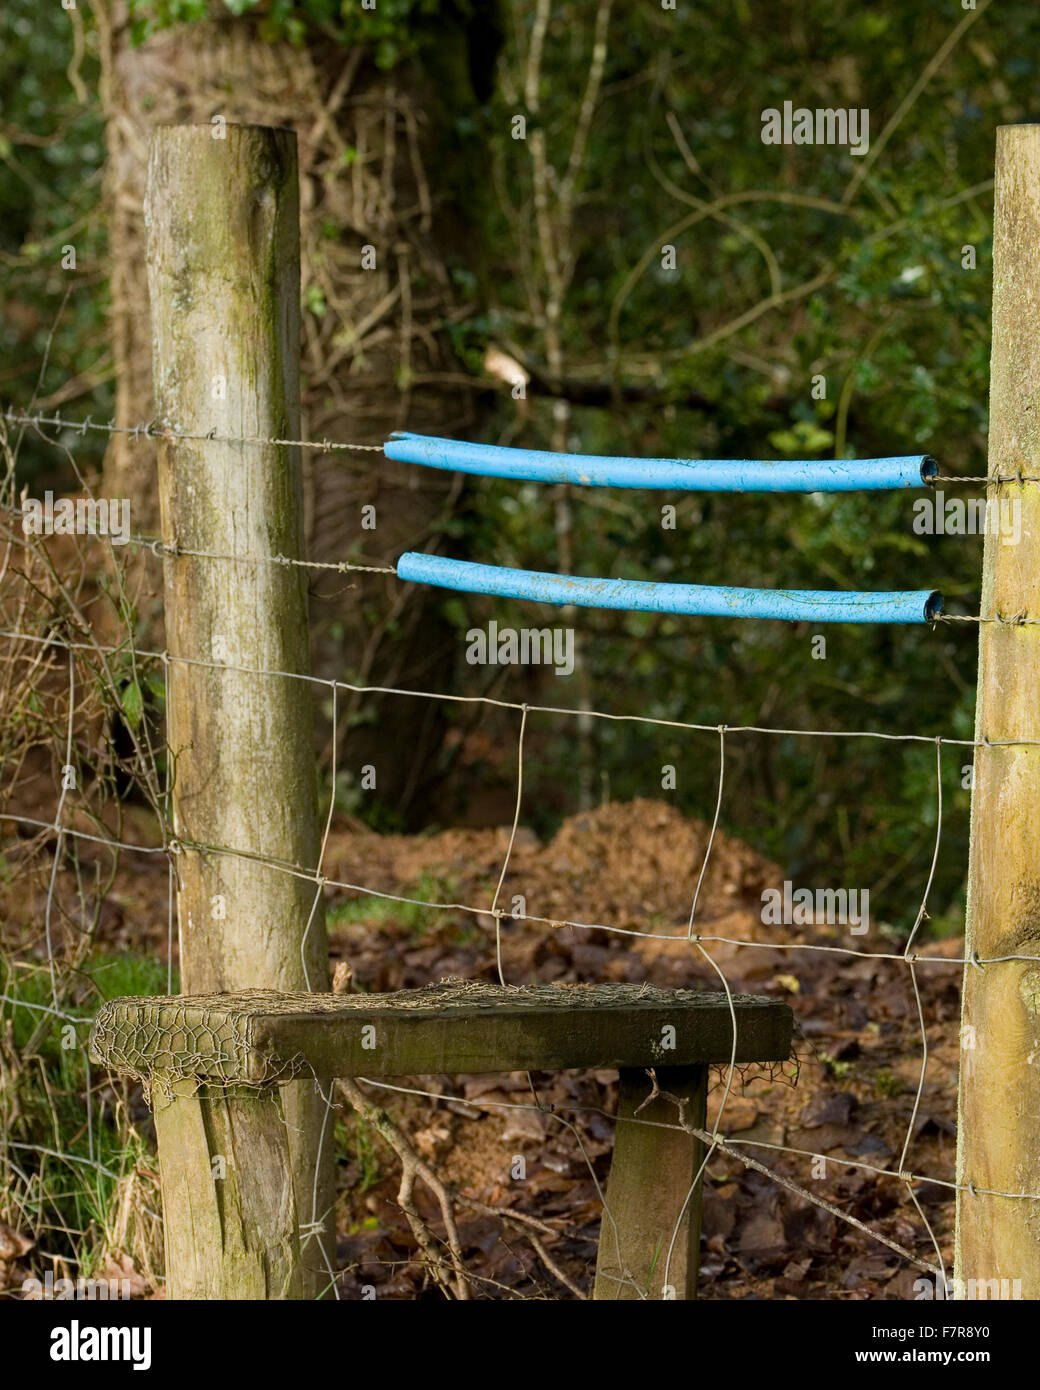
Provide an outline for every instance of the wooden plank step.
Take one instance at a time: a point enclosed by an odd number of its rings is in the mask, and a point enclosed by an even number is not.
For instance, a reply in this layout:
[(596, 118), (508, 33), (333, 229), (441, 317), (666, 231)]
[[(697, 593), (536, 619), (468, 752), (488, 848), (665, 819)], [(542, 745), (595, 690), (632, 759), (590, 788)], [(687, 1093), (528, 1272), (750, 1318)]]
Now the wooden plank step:
[[(500, 986), (473, 980), (447, 979), (420, 989), (373, 995), (302, 994), (250, 991), (204, 996), (125, 998), (108, 1002), (97, 1014), (89, 1048), (95, 1063), (140, 1078), (204, 1077), (224, 1083), (255, 1085), (302, 1075), (371, 1077), (578, 1068), (680, 1067), (730, 1061), (734, 1039), (730, 1001), (724, 993), (659, 989), (650, 985), (618, 984)], [(778, 1000), (746, 995), (731, 996), (737, 1024), (736, 1062), (783, 1061), (790, 1056), (793, 1022), (790, 1008)]]

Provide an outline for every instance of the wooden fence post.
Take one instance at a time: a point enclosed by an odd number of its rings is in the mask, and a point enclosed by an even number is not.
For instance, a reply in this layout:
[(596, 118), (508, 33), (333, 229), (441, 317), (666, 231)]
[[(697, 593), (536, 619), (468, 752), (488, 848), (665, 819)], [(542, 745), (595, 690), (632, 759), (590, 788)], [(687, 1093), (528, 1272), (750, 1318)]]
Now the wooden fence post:
[[(975, 750), (966, 942), (969, 964), (965, 967), (958, 1132), (958, 1183), (973, 1190), (958, 1190), (954, 1293), (973, 1296), (967, 1281), (986, 1281), (976, 1296), (1014, 1296), (1040, 1298), (1040, 1201), (985, 1193), (1040, 1193), (1040, 746), (979, 746)], [(1040, 125), (1000, 127), (996, 149), (988, 474), (1040, 474)], [(988, 496), (1020, 511), (1020, 540), (1010, 544), (986, 528), (981, 613), (986, 617), (1025, 615), (1031, 624), (981, 623), (976, 740), (1040, 739), (1040, 585), (1040, 487), (1013, 483), (988, 486)]]
[(661, 1095), (652, 1098), (652, 1086), (645, 1068), (621, 1068), (614, 1150), (607, 1188), (593, 1296), (594, 1300), (692, 1300), (696, 1298), (701, 1222), (701, 1170), (704, 1151), (702, 1141), (676, 1125), (680, 1114), (676, 1101), (684, 1101), (686, 1122), (701, 1129), (705, 1126), (708, 1066), (654, 1068)]
[[(305, 571), (275, 559), (302, 555), (300, 450), (284, 445), (228, 442), (236, 438), (299, 439), (299, 207), (295, 133), (285, 129), (215, 125), (158, 127), (153, 134), (145, 200), (157, 426), (182, 435), (217, 437), (162, 440), (159, 479), (163, 541), (183, 553), (166, 554), (164, 568), (168, 674), (168, 740), (173, 767), (173, 832), (179, 842), (177, 899), (182, 991), (192, 994), (251, 988), (328, 990), (328, 958), (323, 906), (316, 880), (273, 867), (272, 860), (315, 874), (319, 851), (312, 684), (288, 675), (258, 675), (247, 670), (306, 674), (309, 670)], [(169, 1285), (172, 1296), (218, 1297), (313, 1296), (331, 1283), (327, 1231), (332, 1198), (331, 1116), (312, 1082), (299, 1081), (255, 1096), (182, 1095), (156, 1112), (164, 1190)], [(297, 1224), (305, 1236), (302, 1258), (292, 1233)]]

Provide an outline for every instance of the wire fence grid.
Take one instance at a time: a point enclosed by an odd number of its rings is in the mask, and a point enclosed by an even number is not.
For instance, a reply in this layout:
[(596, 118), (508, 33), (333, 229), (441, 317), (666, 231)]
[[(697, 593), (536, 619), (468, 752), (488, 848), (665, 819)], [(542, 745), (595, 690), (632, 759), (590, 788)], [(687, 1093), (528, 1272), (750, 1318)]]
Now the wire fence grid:
[[(35, 833), (29, 847), (18, 851), (25, 862), (34, 850), (51, 854), (43, 911), (43, 955), (49, 978), (49, 999), (28, 999), (9, 989), (0, 995), (0, 1009), (27, 1010), (40, 1019), (33, 1035), (59, 1024), (78, 1030), (82, 1055), (91, 1015), (69, 1006), (85, 951), (81, 942), (63, 963), (57, 944), (57, 918), (68, 919), (57, 892), (59, 869), (70, 846), (84, 843), (118, 855), (143, 855), (167, 864), (167, 993), (173, 992), (177, 857), (188, 850), (242, 859), (314, 883), (314, 900), (300, 951), (330, 889), (444, 913), (465, 913), (494, 927), (494, 963), (500, 983), (508, 984), (502, 949), (502, 923), (515, 917), (502, 906), (523, 810), (525, 743), (530, 721), (538, 716), (627, 722), (717, 735), (718, 773), (715, 809), (690, 908), (684, 939), (717, 976), (730, 1004), (733, 1032), (732, 1057), (721, 1073), (721, 1096), (711, 1129), (700, 1130), (679, 1113), (675, 1124), (700, 1136), (705, 1154), (687, 1201), (715, 1154), (724, 1154), (857, 1230), (945, 1284), (947, 1276), (939, 1241), (915, 1190), (923, 1182), (974, 1195), (1036, 1201), (1040, 1194), (992, 1191), (914, 1171), (910, 1157), (928, 1069), (929, 1043), (917, 972), (922, 966), (983, 969), (1006, 960), (1033, 960), (1027, 954), (983, 959), (930, 955), (915, 946), (927, 909), (943, 839), (943, 749), (1037, 745), (1040, 738), (974, 739), (874, 731), (716, 725), (614, 712), (350, 682), (137, 648), (128, 625), (119, 640), (101, 641), (90, 621), (97, 594), (80, 603), (76, 577), (58, 574), (40, 538), (22, 533), (9, 444), (9, 472), (0, 512), (9, 522), (0, 557), (0, 585), (23, 552), (29, 598), (3, 603), (0, 693), (16, 716), (3, 743), (5, 775), (0, 819)], [(35, 717), (33, 739), (58, 745), (64, 773), (76, 767), (76, 734), (104, 742), (104, 713), (124, 709), (127, 682), (144, 689), (149, 665), (164, 673), (179, 663), (261, 679), (298, 680), (325, 690), (332, 699), (331, 786), (335, 786), (341, 694), (378, 694), (451, 703), (493, 706), (517, 715), (516, 793), (509, 837), (490, 902), (456, 902), (396, 894), (329, 875), (325, 863), (335, 803), (330, 795), (318, 859), (312, 866), (283, 862), (242, 846), (195, 843), (175, 834), (170, 817), (172, 754), (155, 741), (147, 719), (130, 729), (134, 763), (157, 830), (154, 844), (111, 830), (111, 819), (122, 825), (117, 795), (108, 814), (80, 802), (79, 817), (93, 819), (92, 830), (70, 823), (68, 794), (78, 783), (64, 775), (52, 819), (17, 813), (9, 804), (26, 761), (13, 726)], [(745, 940), (704, 930), (696, 915), (725, 799), (727, 744), (745, 734), (807, 738), (872, 739), (936, 747), (936, 835), (927, 881), (904, 950), (866, 950), (853, 945)], [(708, 948), (719, 943), (749, 951), (813, 951), (903, 964), (920, 1031), (921, 1065), (905, 1136), (896, 1165), (883, 1165), (725, 1133), (726, 1112), (736, 1079), (737, 1025), (730, 982)], [(904, 1185), (934, 1253), (934, 1264), (746, 1152), (750, 1149), (807, 1163), (819, 1161), (892, 1179)], [(97, 1091), (110, 1082), (90, 1076), (87, 1062), (84, 1154), (64, 1147), (56, 1127), (53, 1147), (0, 1139), (0, 1150), (14, 1196), (43, 1253), (48, 1225), (40, 1193), (48, 1160), (126, 1183), (143, 1161), (139, 1135), (117, 1166), (105, 1161), (97, 1146)], [(178, 434), (149, 425), (129, 427), (10, 409), (0, 415), (0, 424), (33, 430), (42, 441), (62, 447), (46, 430), (229, 443), (380, 452), (381, 446), (316, 441)], [(603, 1240), (615, 1222), (577, 1128), (559, 1110), (581, 1113), (597, 1107), (543, 1103), (532, 1080), (530, 1102), (491, 1101), (360, 1078), (366, 1086), (442, 1104), (455, 1100), (483, 1110), (528, 1109), (572, 1131), (604, 1206)], [(133, 546), (157, 558), (176, 556), (229, 564), (262, 563), (395, 575), (393, 564), (308, 561), (286, 556), (208, 553), (165, 544), (158, 537), (131, 536)], [(520, 920), (546, 928), (675, 941), (675, 934), (523, 913)], [(94, 885), (84, 884), (78, 859), (75, 868), (85, 921), (72, 924), (82, 937), (92, 938), (104, 896), (99, 867)], [(105, 548), (111, 573), (109, 597), (120, 619), (129, 611), (117, 550), (110, 539)], [(1040, 621), (1021, 615), (946, 616), (937, 621), (1022, 623)], [(936, 483), (1016, 484), (1040, 481), (1015, 475), (987, 478), (935, 478)], [(319, 1231), (326, 1214), (314, 1209), (301, 1229), (305, 1241)], [(550, 1272), (581, 1296), (540, 1244), (534, 1245)], [(665, 1285), (679, 1224), (664, 1235)], [(441, 1274), (459, 1275), (457, 1256), (444, 1245)], [(39, 1168), (29, 1173), (15, 1155), (33, 1151)], [(338, 1270), (329, 1265), (329, 1282), (339, 1298)], [(91, 886), (97, 896), (92, 915), (84, 910)], [(129, 1112), (133, 1102), (125, 1087), (119, 1103)], [(326, 1098), (327, 1116), (336, 1108), (332, 1092)], [(104, 772), (112, 790), (114, 767)]]

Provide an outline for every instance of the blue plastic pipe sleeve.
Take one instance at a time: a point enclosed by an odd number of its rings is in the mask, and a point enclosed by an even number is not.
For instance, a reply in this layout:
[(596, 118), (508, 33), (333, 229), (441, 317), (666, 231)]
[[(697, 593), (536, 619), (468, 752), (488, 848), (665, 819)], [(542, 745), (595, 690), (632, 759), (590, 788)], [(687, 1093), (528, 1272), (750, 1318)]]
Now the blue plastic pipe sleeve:
[(462, 591), (564, 605), (707, 616), (860, 623), (925, 623), (942, 614), (942, 595), (935, 591), (873, 592), (770, 590), (563, 576), (460, 561), (440, 556), (411, 552), (401, 555), (396, 566), (399, 579)]
[(610, 487), (730, 492), (841, 492), (919, 487), (938, 473), (935, 460), (926, 455), (854, 460), (702, 460), (618, 458), (547, 452), (472, 443), (398, 432), (383, 446), (386, 457), (398, 461), (478, 475), (528, 481)]

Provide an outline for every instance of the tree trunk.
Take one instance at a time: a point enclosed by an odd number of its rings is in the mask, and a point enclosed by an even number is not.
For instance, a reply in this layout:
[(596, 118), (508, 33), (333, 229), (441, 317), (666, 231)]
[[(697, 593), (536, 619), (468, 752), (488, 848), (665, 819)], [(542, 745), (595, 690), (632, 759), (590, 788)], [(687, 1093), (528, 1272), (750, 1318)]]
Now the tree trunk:
[[(439, 141), (423, 74), (378, 73), (360, 52), (326, 42), (302, 49), (262, 40), (251, 19), (224, 18), (176, 26), (132, 46), (125, 0), (94, 0), (103, 49), (103, 92), (108, 124), (112, 331), (117, 380), (117, 424), (137, 425), (154, 415), (144, 258), (143, 195), (149, 131), (155, 124), (204, 122), (222, 115), (228, 123), (279, 125), (297, 130), (300, 162), (303, 319), (302, 338), (302, 429), (304, 437), (379, 444), (396, 428), (441, 434), (471, 430), (474, 398), (447, 344), (443, 325), (461, 316), (437, 243), (457, 245), (457, 228), (442, 225), (422, 164)], [(431, 549), (455, 498), (453, 479), (369, 455), (303, 451), (305, 552), (311, 560), (334, 561), (362, 555), (384, 562), (409, 549)], [(451, 632), (436, 616), (437, 596), (386, 577), (315, 572), (311, 584), (312, 665), (316, 674), (362, 684), (426, 687), (450, 656)], [(429, 701), (418, 722), (415, 702), (397, 697), (351, 697), (339, 701), (338, 778), (361, 811), (372, 796), (403, 818), (428, 819), (422, 803), (444, 731), (439, 706)], [(149, 440), (115, 436), (106, 463), (106, 492), (131, 499), (134, 531), (155, 533), (158, 521), (155, 445)], [(319, 714), (319, 740), (326, 769), (333, 751), (327, 709)], [(367, 763), (376, 769), (375, 791), (360, 792), (360, 771)], [(376, 530), (362, 529), (363, 505), (375, 506)], [(375, 268), (363, 269), (364, 247), (374, 248)]]

